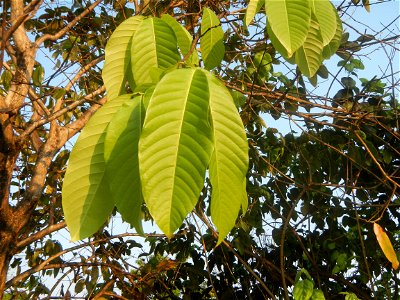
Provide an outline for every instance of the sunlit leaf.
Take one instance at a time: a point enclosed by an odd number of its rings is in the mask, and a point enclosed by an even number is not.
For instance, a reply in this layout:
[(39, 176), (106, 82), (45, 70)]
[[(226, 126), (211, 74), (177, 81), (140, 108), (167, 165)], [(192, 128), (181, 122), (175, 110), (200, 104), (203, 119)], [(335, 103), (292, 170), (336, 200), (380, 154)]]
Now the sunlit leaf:
[(201, 69), (178, 69), (166, 74), (156, 87), (148, 105), (141, 138), (139, 144), (140, 173), (143, 187), (144, 198), (150, 213), (159, 227), (167, 236), (171, 236), (174, 231), (181, 225), (183, 220), (196, 204), (204, 183), (205, 172), (210, 160), (210, 156), (212, 151), (211, 128), (208, 120), (209, 102), (208, 86), (206, 76)]
[(246, 11), (245, 20), (245, 24), (247, 27), (251, 23), (255, 16), (260, 10), (265, 3), (265, 0), (250, 0)]
[(247, 209), (246, 175), (248, 167), (248, 145), (246, 136), (242, 122), (230, 93), (213, 75), (207, 74), (209, 83), (210, 103), (210, 112), (213, 130), (213, 135), (214, 151), (209, 165), (210, 180), (212, 185), (211, 206), (211, 218), (219, 233), (218, 243), (222, 241), (235, 224), (240, 208)]
[(218, 18), (213, 11), (208, 8), (204, 8), (202, 16), (201, 29), (201, 34), (200, 41), (202, 58), (206, 69), (210, 70), (218, 66), (221, 62), (224, 56), (225, 51), (225, 47), (223, 42), (224, 34)]
[(199, 66), (199, 59), (198, 54), (196, 48), (192, 49), (192, 45), (193, 39), (189, 32), (180, 24), (176, 20), (176, 19), (169, 15), (165, 14), (160, 18), (164, 21), (172, 28), (176, 36), (178, 45), (182, 54), (185, 57), (191, 50), (192, 52), (186, 61), (190, 64), (188, 65)]
[(153, 83), (151, 73), (156, 69), (165, 70), (176, 64), (180, 59), (179, 52), (177, 46), (177, 40), (173, 31), (169, 25), (159, 18), (146, 18), (140, 25), (135, 35), (132, 40), (131, 54), (132, 66), (132, 70), (136, 84), (140, 85), (149, 83)]
[(326, 59), (330, 58), (333, 54), (335, 54), (339, 47), (342, 39), (343, 28), (342, 27), (342, 23), (339, 16), (335, 10), (336, 15), (337, 25), (337, 26), (335, 34), (330, 42), (325, 47), (324, 45), (323, 54), (323, 58)]
[(110, 214), (115, 204), (106, 178), (104, 175), (106, 166), (104, 158), (104, 142), (106, 133), (106, 129), (115, 112), (121, 107), (123, 103), (129, 99), (131, 95), (124, 95), (116, 98), (112, 101), (108, 102), (95, 113), (84, 128), (74, 146), (70, 156), (67, 170), (63, 181), (62, 198), (62, 203), (66, 221), (73, 241), (85, 238), (96, 232), (105, 221)]
[[(122, 93), (124, 93), (125, 88), (125, 84), (128, 79), (128, 73), (130, 73), (130, 63), (131, 57), (130, 53), (131, 49), (131, 40), (141, 22), (145, 19), (141, 16), (135, 16), (126, 20), (120, 24), (111, 36), (105, 48), (105, 64), (102, 73), (102, 75), (106, 89), (108, 98), (113, 99)], [(134, 89), (134, 86), (130, 88)]]
[(265, 1), (265, 7), (269, 25), (279, 41), (284, 47), (288, 53), (288, 57), (291, 57), (294, 52), (304, 43), (310, 26), (311, 14), (311, 8), (308, 0), (281, 0), (279, 1)]
[(306, 280), (300, 280), (295, 283), (293, 291), (293, 299), (296, 300), (310, 300), (313, 294), (314, 283), (310, 280), (308, 279), (304, 279)]
[(106, 163), (106, 176), (117, 208), (123, 219), (133, 225), (138, 232), (142, 233), (141, 216), (141, 209), (143, 201), (142, 190), (139, 172), (138, 149), (139, 138), (141, 133), (144, 116), (144, 108), (142, 104), (142, 97), (138, 96), (134, 98), (127, 100), (115, 114), (108, 126), (104, 146), (104, 156)]
[(313, 12), (320, 27), (321, 34), (323, 41), (323, 45), (325, 46), (329, 44), (335, 35), (338, 24), (337, 23), (337, 14), (336, 10), (332, 4), (329, 0), (311, 0), (312, 8), (313, 8)]
[(320, 67), (323, 60), (322, 53), (323, 49), (323, 45), (322, 38), (319, 26), (319, 24), (312, 18), (310, 27), (309, 32), (303, 46), (298, 49), (295, 54), (296, 63), (301, 71), (305, 76), (310, 77), (314, 76)]
[(378, 242), (383, 252), (386, 257), (392, 264), (393, 269), (397, 270), (399, 266), (399, 261), (398, 261), (396, 253), (388, 236), (379, 224), (375, 223), (374, 222), (373, 228)]

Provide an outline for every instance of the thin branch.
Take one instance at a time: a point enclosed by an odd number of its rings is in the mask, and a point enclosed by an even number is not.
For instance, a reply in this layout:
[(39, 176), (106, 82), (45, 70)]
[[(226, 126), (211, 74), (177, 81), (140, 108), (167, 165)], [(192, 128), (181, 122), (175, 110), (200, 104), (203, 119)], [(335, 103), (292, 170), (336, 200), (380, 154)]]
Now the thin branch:
[(48, 40), (55, 41), (62, 37), (63, 36), (67, 33), (81, 20), (92, 11), (93, 11), (95, 7), (99, 5), (102, 1), (103, 0), (98, 0), (84, 10), (80, 15), (75, 18), (66, 26), (57, 33), (53, 35), (49, 34), (46, 34), (39, 38), (35, 43), (38, 48), (42, 43), (43, 43)]
[(16, 244), (16, 248), (22, 248), (30, 244), (35, 241), (40, 239), (46, 236), (55, 231), (57, 231), (61, 229), (66, 227), (66, 222), (64, 221), (59, 222), (59, 223), (49, 226), (46, 228), (34, 234), (33, 234), (26, 238), (20, 241)]

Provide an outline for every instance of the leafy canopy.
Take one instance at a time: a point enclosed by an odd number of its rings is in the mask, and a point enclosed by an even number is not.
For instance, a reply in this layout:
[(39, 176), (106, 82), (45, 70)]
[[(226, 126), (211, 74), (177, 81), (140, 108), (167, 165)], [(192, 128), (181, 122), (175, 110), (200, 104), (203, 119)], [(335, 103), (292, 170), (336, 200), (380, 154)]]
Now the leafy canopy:
[[(217, 78), (206, 70), (212, 70), (221, 64), (225, 51), (223, 40), (224, 32), (218, 17), (210, 8), (204, 8), (202, 16), (200, 46), (204, 69), (198, 67), (198, 55), (190, 35), (183, 27), (170, 16), (150, 17), (134, 16), (123, 22), (115, 31), (107, 45), (103, 76), (108, 95), (108, 103), (100, 109), (84, 129), (72, 152), (63, 187), (63, 205), (68, 226), (73, 240), (81, 239), (97, 232), (115, 205), (125, 219), (141, 232), (141, 209), (144, 202), (151, 215), (162, 231), (170, 237), (196, 205), (204, 184), (207, 169), (212, 188), (211, 217), (219, 233), (220, 243), (234, 226), (240, 210), (247, 211), (246, 175), (248, 166), (248, 149), (245, 131), (231, 94)], [(250, 1), (245, 21), (247, 25), (264, 3), (268, 21), (268, 27), (276, 47), (288, 60), (293, 56), (302, 74), (313, 77), (323, 61), (323, 49), (340, 37), (340, 20), (330, 1), (285, 0), (281, 1)], [(335, 43), (330, 51), (335, 52), (339, 43)], [(128, 93), (127, 84), (133, 93)]]

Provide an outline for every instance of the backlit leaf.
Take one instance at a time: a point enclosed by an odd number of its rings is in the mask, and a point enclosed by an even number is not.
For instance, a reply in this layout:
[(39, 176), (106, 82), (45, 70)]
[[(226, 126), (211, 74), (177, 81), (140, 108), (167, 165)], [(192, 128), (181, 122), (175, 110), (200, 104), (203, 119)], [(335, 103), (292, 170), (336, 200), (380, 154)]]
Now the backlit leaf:
[(333, 38), (336, 32), (337, 26), (338, 26), (337, 21), (336, 14), (337, 14), (336, 10), (332, 4), (329, 0), (313, 0), (311, 1), (313, 12), (320, 27), (321, 34), (323, 41), (324, 46), (328, 45)]
[(335, 54), (339, 47), (342, 39), (342, 33), (343, 29), (342, 27), (342, 23), (339, 16), (337, 12), (335, 11), (337, 23), (337, 26), (335, 34), (330, 42), (325, 46), (324, 45), (323, 54), (323, 58), (326, 59), (330, 58), (333, 54)]
[(222, 83), (211, 74), (207, 74), (209, 83), (210, 103), (210, 112), (213, 129), (213, 135), (214, 151), (212, 155), (209, 168), (210, 180), (212, 185), (211, 206), (211, 218), (219, 233), (218, 243), (222, 241), (235, 224), (240, 208), (246, 211), (248, 202), (246, 188), (246, 175), (248, 167), (248, 143), (242, 122), (231, 95)]
[(375, 223), (374, 222), (373, 228), (378, 242), (383, 252), (386, 257), (392, 264), (393, 269), (397, 270), (399, 266), (399, 261), (398, 261), (396, 253), (388, 236), (379, 224)]
[(221, 62), (224, 56), (225, 51), (225, 47), (223, 42), (224, 34), (218, 18), (213, 11), (207, 8), (204, 8), (202, 17), (201, 28), (201, 35), (200, 39), (201, 49), (202, 58), (206, 69), (210, 70), (218, 66)]
[(192, 69), (178, 69), (166, 74), (157, 85), (149, 102), (144, 123), (142, 135), (140, 139), (139, 147), (140, 172), (143, 188), (144, 198), (150, 213), (161, 230), (170, 237), (179, 226), (187, 215), (194, 207), (197, 201), (204, 183), (205, 172), (210, 160), (212, 150), (211, 129), (208, 119), (208, 109), (209, 103), (208, 86), (205, 74), (201, 69), (190, 68)]
[(69, 159), (68, 166), (64, 179), (62, 193), (62, 203), (66, 221), (73, 241), (85, 238), (96, 232), (99, 228), (104, 223), (114, 207), (114, 202), (108, 184), (107, 179), (104, 175), (106, 166), (104, 158), (104, 142), (106, 133), (106, 129), (114, 114), (131, 95), (124, 95), (116, 98), (112, 101), (108, 102), (93, 115), (81, 133), (71, 152)]
[(288, 53), (288, 57), (291, 57), (294, 52), (304, 43), (310, 26), (311, 14), (311, 8), (309, 4), (309, 0), (284, 0), (276, 1), (265, 1), (265, 6), (268, 22), (269, 25), (279, 41), (284, 46)]
[(142, 189), (140, 181), (138, 154), (138, 145), (144, 117), (144, 108), (142, 104), (141, 95), (134, 98), (127, 100), (115, 114), (108, 126), (106, 136), (104, 147), (104, 155), (106, 163), (106, 176), (117, 208), (123, 219), (133, 225), (139, 233), (143, 233), (141, 222), (141, 207), (143, 202)]
[[(192, 45), (193, 39), (189, 32), (180, 24), (176, 20), (176, 19), (169, 15), (165, 14), (160, 18), (164, 21), (172, 28), (176, 36), (178, 45), (183, 56), (185, 57), (192, 49)], [(199, 64), (199, 60), (198, 53), (195, 47), (187, 60), (189, 65), (198, 66)]]
[(309, 32), (303, 46), (298, 49), (295, 54), (296, 63), (301, 71), (305, 76), (310, 77), (314, 76), (318, 70), (323, 60), (322, 53), (323, 49), (323, 45), (322, 38), (319, 26), (319, 24), (312, 18), (310, 27)]
[(162, 20), (158, 18), (146, 18), (140, 25), (135, 35), (132, 40), (131, 56), (132, 64), (132, 70), (136, 84), (140, 85), (149, 83), (153, 83), (151, 75), (154, 69), (165, 70), (176, 64), (181, 59), (178, 50), (176, 37), (170, 26)]
[[(109, 99), (115, 98), (123, 92), (124, 94), (125, 84), (128, 79), (128, 73), (131, 73), (130, 66), (131, 54), (130, 56), (132, 38), (135, 33), (137, 28), (144, 18), (141, 16), (135, 16), (126, 20), (120, 24), (111, 36), (105, 48), (105, 62), (102, 75), (107, 92), (107, 95)], [(134, 85), (130, 88), (134, 89)]]
[(307, 279), (303, 280), (300, 280), (295, 283), (293, 291), (293, 299), (296, 300), (306, 300), (311, 299), (311, 297), (313, 293), (314, 284), (311, 280)]
[(247, 27), (251, 23), (255, 16), (265, 3), (265, 0), (250, 0), (246, 11), (245, 20), (245, 24)]

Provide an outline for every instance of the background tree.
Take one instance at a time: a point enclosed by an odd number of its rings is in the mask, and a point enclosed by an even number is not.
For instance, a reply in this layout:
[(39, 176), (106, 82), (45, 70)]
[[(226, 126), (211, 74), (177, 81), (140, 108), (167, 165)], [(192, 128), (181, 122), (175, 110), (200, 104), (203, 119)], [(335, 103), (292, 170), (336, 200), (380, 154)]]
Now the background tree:
[[(3, 0), (0, 57), (0, 295), (6, 298), (67, 297), (74, 295), (90, 298), (109, 297), (132, 299), (193, 299), (224, 298), (248, 299), (305, 297), (308, 293), (334, 299), (353, 293), (361, 299), (380, 298), (395, 298), (399, 293), (398, 275), (380, 249), (372, 229), (372, 223), (377, 222), (388, 232), (395, 249), (399, 249), (398, 186), (399, 182), (398, 59), (398, 37), (394, 20), (385, 20), (383, 28), (369, 28), (351, 20), (362, 5), (374, 13), (374, 6), (387, 5), (391, 2), (345, 1), (335, 4), (349, 34), (344, 34), (338, 53), (338, 65), (327, 62), (328, 68), (321, 67), (316, 78), (309, 80), (279, 55), (272, 45), (265, 30), (263, 8), (250, 27), (243, 27), (247, 1), (89, 1)], [(195, 210), (170, 241), (161, 234), (145, 234), (145, 240), (134, 233), (123, 233), (117, 217), (110, 219), (110, 223), (88, 240), (74, 244), (68, 243), (61, 205), (61, 185), (74, 135), (80, 131), (95, 111), (106, 101), (101, 72), (105, 46), (110, 35), (123, 20), (135, 14), (153, 15), (170, 14), (183, 24), (195, 38), (199, 36), (199, 19), (206, 6), (219, 16), (224, 28), (225, 58), (215, 72), (233, 92), (248, 136), (250, 163), (247, 185), (249, 208), (225, 241), (215, 249), (217, 235), (209, 220), (210, 184), (206, 184)], [(385, 69), (370, 78), (358, 78), (360, 70), (371, 67), (367, 59), (376, 48), (387, 55)], [(318, 79), (326, 89), (314, 89)], [(144, 208), (144, 219), (151, 219)]]

